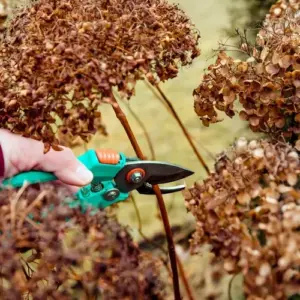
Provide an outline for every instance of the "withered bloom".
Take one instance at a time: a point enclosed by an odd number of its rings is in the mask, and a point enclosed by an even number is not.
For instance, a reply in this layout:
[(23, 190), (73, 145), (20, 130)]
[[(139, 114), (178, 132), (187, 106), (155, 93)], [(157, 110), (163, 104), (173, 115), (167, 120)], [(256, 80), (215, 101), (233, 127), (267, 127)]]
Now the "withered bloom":
[(110, 102), (113, 88), (117, 90), (121, 96), (128, 99), (133, 95), (136, 82), (146, 76), (150, 81), (157, 80), (164, 81), (177, 76), (179, 67), (189, 64), (199, 53), (197, 46), (199, 35), (186, 15), (175, 5), (168, 4), (165, 0), (127, 0), (115, 1), (93, 0), (74, 0), (70, 1), (54, 0), (33, 1), (33, 3), (14, 17), (8, 29), (1, 40), (0, 53), (0, 127), (9, 129), (14, 132), (44, 141), (48, 146), (57, 144), (57, 126), (59, 132), (69, 138), (81, 137), (84, 141), (98, 129), (103, 130), (99, 108), (100, 104)]
[(266, 22), (268, 22), (268, 20), (273, 20), (277, 18), (281, 18), (285, 16), (287, 10), (293, 10), (291, 11), (297, 12), (298, 9), (299, 11), (299, 1), (297, 0), (279, 0), (274, 4), (272, 5), (270, 9), (268, 14), (266, 16)]
[(33, 188), (29, 188), (23, 192), (4, 191), (0, 192), (0, 259), (1, 263), (0, 282), (0, 299), (99, 299), (165, 299), (164, 285), (159, 278), (159, 265), (156, 260), (140, 252), (125, 229), (113, 218), (108, 216), (102, 211), (82, 213), (79, 208), (71, 208), (63, 203), (67, 194), (63, 190), (45, 186), (42, 191)]
[(287, 299), (288, 296), (299, 292), (300, 280), (300, 262), (299, 258), (300, 240), (299, 230), (300, 226), (300, 191), (299, 187), (300, 165), (299, 155), (296, 149), (290, 145), (263, 140), (259, 141), (255, 140), (248, 142), (245, 138), (240, 138), (232, 149), (221, 155), (216, 162), (214, 172), (202, 183), (196, 183), (193, 188), (186, 191), (185, 198), (187, 208), (196, 217), (197, 227), (191, 244), (196, 252), (198, 245), (210, 244), (213, 253), (224, 260), (224, 268), (230, 273), (237, 273), (242, 272), (244, 276), (244, 288), (247, 299), (267, 299), (267, 296), (272, 296), (276, 299)]
[[(229, 117), (233, 117), (237, 109), (234, 105), (237, 100), (243, 105), (239, 113), (241, 118), (248, 121), (251, 129), (256, 132), (260, 131), (271, 134), (277, 138), (280, 136), (290, 141), (297, 142), (300, 131), (300, 52), (299, 44), (300, 38), (300, 28), (299, 1), (291, 1), (288, 6), (285, 0), (272, 7), (263, 27), (257, 37), (257, 42), (251, 57), (246, 61), (235, 60), (222, 51), (219, 53), (216, 63), (209, 66), (209, 71), (204, 77), (200, 85), (194, 92), (196, 112), (205, 126), (219, 121), (217, 110), (225, 112)], [(244, 49), (250, 45), (243, 45)]]

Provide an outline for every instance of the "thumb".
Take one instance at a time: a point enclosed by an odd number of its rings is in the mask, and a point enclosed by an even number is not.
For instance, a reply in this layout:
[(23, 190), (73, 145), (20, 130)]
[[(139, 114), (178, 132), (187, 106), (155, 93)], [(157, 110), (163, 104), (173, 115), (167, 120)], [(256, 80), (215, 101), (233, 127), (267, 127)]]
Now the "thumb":
[(63, 151), (56, 151), (52, 149), (44, 155), (44, 145), (42, 142), (32, 139), (23, 137), (2, 129), (0, 132), (0, 142), (4, 155), (5, 177), (9, 177), (21, 172), (32, 170), (40, 170), (53, 173), (57, 176), (59, 180), (68, 185), (77, 186), (81, 186), (89, 184), (93, 180), (93, 175), (76, 157), (70, 148), (62, 147)]
[(44, 171), (48, 170), (53, 172), (59, 180), (68, 185), (83, 186), (88, 184), (92, 181), (93, 177), (92, 172), (85, 167), (75, 156), (71, 149), (63, 147), (64, 151), (55, 151), (51, 149), (48, 153), (43, 155), (42, 159), (38, 163), (38, 168), (44, 170)]

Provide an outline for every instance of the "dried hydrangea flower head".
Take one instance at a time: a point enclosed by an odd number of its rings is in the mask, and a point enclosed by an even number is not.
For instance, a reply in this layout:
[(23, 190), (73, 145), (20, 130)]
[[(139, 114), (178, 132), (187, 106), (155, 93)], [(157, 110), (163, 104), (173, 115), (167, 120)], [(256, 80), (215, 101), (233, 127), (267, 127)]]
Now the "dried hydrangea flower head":
[(117, 223), (115, 219), (107, 216), (105, 212), (99, 210), (93, 214), (89, 212), (83, 213), (78, 208), (71, 208), (63, 203), (67, 193), (62, 189), (56, 189), (52, 186), (46, 186), (41, 190), (34, 188), (29, 188), (24, 191), (1, 191), (0, 196), (0, 216), (1, 220), (0, 229), (0, 259), (1, 263), (0, 286), (1, 299), (32, 299), (48, 299), (48, 297), (56, 299), (98, 299), (99, 295), (103, 299), (164, 299), (164, 286), (159, 277), (159, 270), (160, 266), (157, 261), (140, 252), (125, 229)]
[(198, 88), (194, 90), (195, 104), (195, 110), (205, 126), (219, 121), (217, 110), (225, 112), (227, 116), (234, 117), (236, 110), (234, 105), (237, 100), (243, 105), (239, 113), (241, 118), (248, 121), (251, 129), (255, 132), (259, 131), (271, 134), (276, 137), (282, 136), (293, 141), (297, 141), (300, 127), (300, 43), (300, 28), (299, 1), (286, 10), (284, 16), (280, 18), (270, 16), (264, 24), (257, 37), (257, 45), (253, 48), (252, 55), (247, 61), (234, 60), (223, 51), (219, 53), (215, 64), (209, 66), (209, 71)]
[(179, 66), (190, 64), (199, 53), (197, 46), (199, 35), (186, 15), (175, 5), (168, 4), (165, 0), (124, 0), (120, 1), (86, 0), (63, 1), (59, 0), (40, 0), (35, 2), (15, 16), (1, 41), (0, 52), (0, 126), (53, 145), (57, 144), (56, 121), (61, 133), (75, 138), (79, 136), (85, 140), (99, 128), (103, 130), (99, 108), (99, 104), (110, 102), (113, 88), (117, 90), (121, 96), (128, 99), (133, 95), (136, 82), (146, 76), (150, 81), (157, 80), (165, 81), (177, 75)]
[(295, 293), (300, 284), (300, 262), (299, 258), (300, 240), (299, 228), (300, 224), (300, 191), (299, 186), (300, 162), (297, 150), (290, 145), (262, 140), (249, 142), (241, 137), (229, 151), (220, 155), (215, 165), (215, 171), (202, 183), (197, 183), (190, 190), (186, 191), (185, 199), (187, 208), (196, 218), (197, 226), (192, 243), (195, 252), (200, 245), (208, 243), (216, 256), (224, 259), (224, 268), (230, 273), (237, 273), (241, 271), (244, 275), (245, 292), (247, 296), (266, 297), (271, 295), (278, 299), (286, 299), (287, 295)]

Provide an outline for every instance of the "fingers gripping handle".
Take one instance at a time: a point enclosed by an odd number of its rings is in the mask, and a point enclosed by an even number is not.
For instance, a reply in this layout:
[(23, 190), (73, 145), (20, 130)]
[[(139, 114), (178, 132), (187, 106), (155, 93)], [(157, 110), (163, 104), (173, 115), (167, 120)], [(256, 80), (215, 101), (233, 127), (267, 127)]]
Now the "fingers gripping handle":
[[(126, 162), (126, 158), (124, 154), (115, 152), (111, 150), (103, 150), (99, 151), (89, 150), (82, 155), (78, 157), (78, 160), (88, 168), (93, 173), (94, 177), (93, 182), (90, 184), (81, 188), (75, 195), (78, 199), (83, 207), (91, 205), (95, 207), (102, 208), (128, 198), (128, 194), (117, 190), (117, 188), (114, 179), (117, 174), (124, 166)], [(9, 187), (18, 188), (23, 186), (25, 182), (32, 184), (43, 183), (59, 179), (53, 173), (38, 171), (30, 171), (17, 174), (17, 175), (3, 181), (2, 186)], [(110, 199), (113, 193), (119, 192), (117, 196)], [(102, 188), (99, 190), (100, 185)]]
[[(78, 157), (78, 160), (85, 165), (88, 169), (92, 171), (95, 177), (101, 178), (101, 180), (112, 180), (115, 174), (115, 170), (119, 171), (118, 164), (121, 156), (119, 153), (109, 150), (102, 150), (98, 151), (90, 150)], [(10, 186), (14, 188), (18, 188), (23, 186), (25, 182), (32, 184), (43, 183), (56, 180), (58, 179), (54, 173), (48, 172), (38, 171), (32, 170), (34, 171), (23, 172), (16, 175), (10, 178), (3, 180), (2, 185), (5, 186)]]

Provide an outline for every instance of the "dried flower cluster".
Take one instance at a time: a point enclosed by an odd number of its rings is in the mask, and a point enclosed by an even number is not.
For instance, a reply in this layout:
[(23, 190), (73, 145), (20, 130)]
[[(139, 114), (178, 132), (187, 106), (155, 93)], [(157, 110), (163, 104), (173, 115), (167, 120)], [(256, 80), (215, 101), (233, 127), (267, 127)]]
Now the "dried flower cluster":
[(299, 11), (299, 1), (297, 0), (280, 0), (271, 6), (271, 7), (268, 14), (267, 13), (265, 21), (272, 20), (273, 20), (277, 18), (282, 18), (284, 17), (287, 10), (291, 10), (295, 12), (297, 12), (298, 9)]
[[(245, 279), (245, 295), (265, 298), (272, 295), (276, 299), (286, 299), (287, 295), (300, 291), (300, 237), (299, 233), (300, 223), (300, 187), (299, 183), (300, 167), (299, 153), (290, 145), (267, 141), (249, 141), (241, 137), (231, 150), (222, 154), (215, 164), (215, 170), (203, 184), (198, 183), (185, 194), (186, 205), (195, 217), (197, 221), (197, 227), (193, 239), (193, 245), (195, 246), (207, 243), (211, 245), (213, 254), (224, 259), (224, 268), (230, 273), (243, 272)], [(247, 299), (259, 299), (251, 297)]]
[[(195, 110), (205, 126), (219, 121), (217, 110), (225, 112), (227, 116), (233, 117), (238, 109), (234, 105), (237, 100), (243, 105), (239, 114), (242, 119), (248, 121), (251, 129), (255, 132), (265, 132), (277, 137), (281, 136), (288, 140), (297, 141), (300, 130), (300, 49), (300, 28), (299, 1), (290, 1), (290, 5), (286, 8), (287, 4), (282, 1), (272, 7), (271, 11), (257, 37), (257, 43), (254, 48), (244, 42), (241, 50), (252, 56), (246, 61), (235, 60), (222, 51), (218, 54), (217, 62), (209, 67), (209, 73), (205, 74), (203, 81), (194, 92), (195, 102)], [(283, 15), (283, 7), (285, 10)]]
[[(247, 300), (274, 299), (286, 299), (300, 293), (300, 183), (299, 179), (300, 173), (300, 105), (300, 2), (296, 0), (281, 0), (272, 6), (256, 39), (256, 44), (253, 48), (244, 36), (240, 51), (250, 56), (246, 61), (236, 60), (229, 56), (224, 49), (219, 52), (216, 63), (209, 66), (209, 72), (205, 74), (202, 83), (194, 92), (195, 102), (195, 110), (205, 126), (220, 121), (217, 110), (223, 112), (231, 118), (238, 112), (241, 118), (248, 121), (253, 132), (263, 132), (269, 134), (269, 139), (248, 141), (244, 138), (238, 139), (233, 147), (219, 156), (215, 165), (215, 169), (203, 183), (197, 183), (185, 193), (186, 206), (196, 218), (197, 227), (192, 240), (192, 249), (196, 252), (201, 245), (209, 244), (213, 253), (223, 260), (225, 270), (232, 274), (242, 273), (244, 277), (244, 290)], [(237, 100), (242, 106), (238, 110)]]
[(153, 259), (140, 252), (125, 229), (120, 226), (113, 218), (107, 216), (103, 211), (81, 213), (80, 209), (70, 207), (63, 202), (67, 194), (64, 190), (45, 186), (41, 192), (38, 188), (29, 188), (23, 192), (1, 191), (0, 196), (0, 259), (1, 263), (0, 278), (0, 291), (1, 299), (76, 299), (107, 299), (164, 299), (164, 285), (158, 277), (160, 265)]
[(44, 141), (47, 145), (57, 145), (57, 126), (60, 133), (70, 138), (80, 136), (84, 141), (98, 129), (103, 130), (99, 105), (103, 103), (111, 102), (113, 88), (117, 89), (121, 96), (129, 99), (133, 95), (136, 82), (146, 76), (150, 81), (157, 80), (165, 81), (177, 75), (179, 66), (190, 64), (194, 58), (200, 54), (197, 46), (199, 35), (186, 15), (177, 6), (168, 4), (165, 0), (124, 0), (120, 1), (92, 0), (63, 1), (59, 0), (40, 0), (35, 2), (15, 16), (1, 41), (0, 54), (0, 126), (21, 134)]

